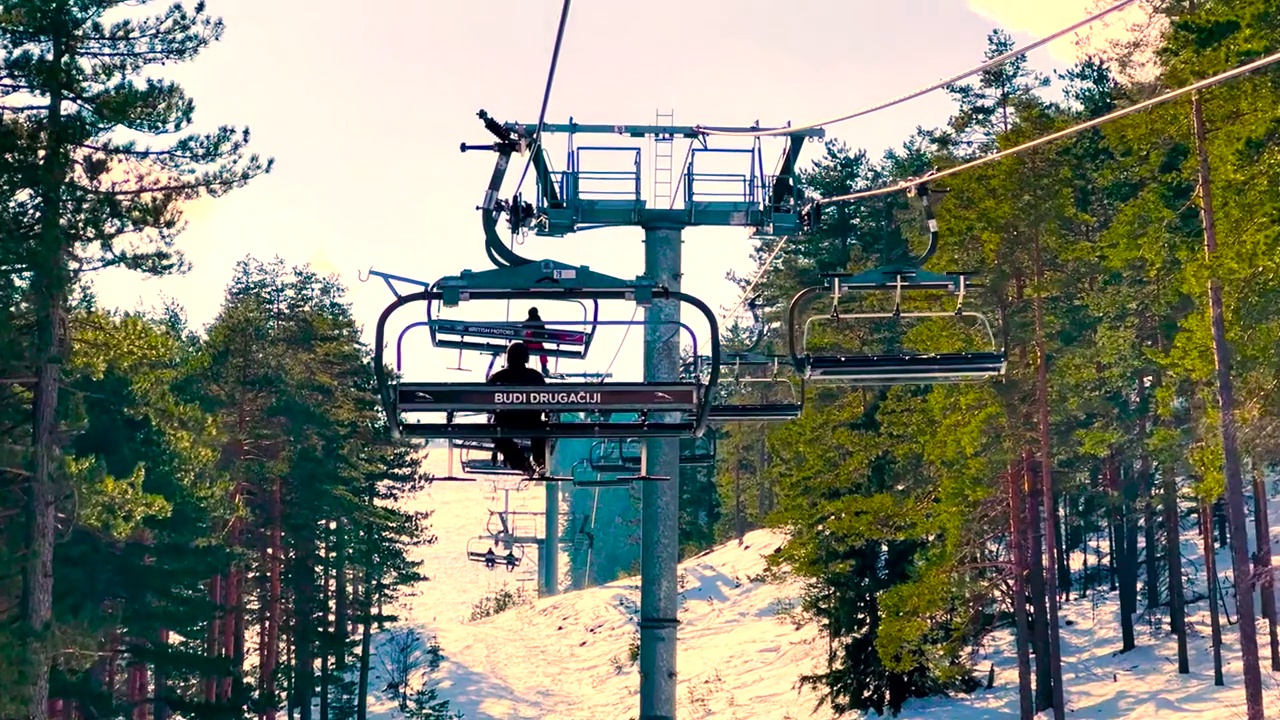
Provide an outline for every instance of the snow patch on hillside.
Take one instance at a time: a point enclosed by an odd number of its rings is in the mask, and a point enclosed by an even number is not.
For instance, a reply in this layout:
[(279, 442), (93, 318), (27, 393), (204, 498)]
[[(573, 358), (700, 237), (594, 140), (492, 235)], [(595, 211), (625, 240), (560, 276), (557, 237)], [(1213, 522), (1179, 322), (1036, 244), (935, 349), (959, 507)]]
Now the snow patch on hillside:
[[(638, 640), (639, 578), (542, 599), (479, 621), (468, 621), (473, 602), (505, 585), (536, 593), (536, 557), (532, 549), (517, 572), (489, 571), (465, 558), (465, 541), (483, 532), (489, 509), (502, 508), (503, 494), (484, 484), (438, 483), (409, 501), (413, 509), (433, 509), (432, 531), (440, 541), (417, 551), (429, 576), (399, 608), (403, 625), (438, 637), (445, 659), (433, 677), (441, 696), (470, 720), (635, 718), (638, 714), (638, 666), (632, 662), (632, 644)], [(796, 583), (764, 584), (758, 578), (767, 557), (785, 540), (778, 531), (762, 530), (682, 562), (678, 670), (679, 718), (766, 719), (832, 718), (830, 711), (814, 709), (817, 693), (798, 687), (798, 676), (821, 669), (828, 649), (814, 627), (796, 628), (786, 616), (799, 591)], [(1118, 655), (1121, 644), (1117, 594), (1091, 591), (1089, 596), (1063, 605), (1061, 634), (1068, 717), (1119, 720), (1186, 718), (1230, 720), (1244, 717), (1236, 627), (1224, 625), (1224, 687), (1213, 687), (1207, 602), (1188, 605), (1191, 675), (1176, 675), (1176, 647), (1165, 618), (1138, 617), (1138, 649)], [(980, 678), (994, 665), (995, 687), (966, 696), (909, 701), (899, 717), (903, 720), (993, 720), (1017, 717), (1017, 671), (1012, 632), (994, 632), (974, 659)], [(1188, 593), (1204, 593), (1203, 559), (1194, 522), (1184, 523), (1183, 538)], [(1280, 717), (1280, 678), (1266, 670), (1266, 626), (1260, 624), (1268, 715)], [(376, 660), (370, 713), (381, 720), (395, 717), (395, 706), (381, 691)], [(513, 508), (542, 510), (544, 492), (538, 485), (510, 495)], [(1229, 576), (1230, 559), (1225, 550), (1217, 552), (1220, 575)], [(1280, 501), (1273, 504), (1272, 529), (1280, 527)], [(1227, 613), (1234, 621), (1234, 604), (1227, 593)], [(443, 471), (443, 450), (431, 459)], [(598, 539), (609, 530), (597, 527)]]

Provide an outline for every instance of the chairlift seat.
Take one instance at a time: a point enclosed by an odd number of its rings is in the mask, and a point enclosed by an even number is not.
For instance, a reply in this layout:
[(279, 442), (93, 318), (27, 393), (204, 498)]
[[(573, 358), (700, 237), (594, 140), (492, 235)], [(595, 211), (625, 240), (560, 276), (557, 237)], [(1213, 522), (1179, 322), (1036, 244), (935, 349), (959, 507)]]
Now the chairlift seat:
[(637, 447), (631, 447), (632, 443), (620, 439), (614, 442), (604, 441), (593, 444), (588, 453), (586, 464), (592, 470), (598, 473), (613, 473), (633, 471), (641, 467), (642, 460), (641, 449)]
[(637, 482), (655, 482), (670, 481), (669, 477), (640, 474), (633, 475), (606, 477), (600, 476), (596, 478), (576, 479), (572, 482), (577, 488), (588, 489), (619, 487), (628, 487)]
[(712, 405), (709, 412), (709, 419), (714, 422), (755, 421), (782, 421), (791, 420), (801, 417), (803, 406), (798, 403), (786, 403), (784, 404), (738, 404)]
[(595, 478), (575, 478), (573, 482), (575, 487), (587, 489), (617, 487), (628, 487), (632, 484), (632, 480), (622, 476), (603, 476)]
[[(446, 413), (447, 419), (442, 423), (402, 423), (401, 430), (405, 435), (424, 438), (479, 439), (518, 438), (692, 437), (697, 433), (697, 422), (686, 419), (669, 422), (648, 422), (648, 412), (696, 413), (703, 400), (699, 383), (597, 383), (581, 384), (559, 383), (537, 386), (502, 386), (468, 383), (401, 383), (396, 392), (396, 408), (399, 413)], [(630, 412), (639, 414), (639, 420), (627, 422), (565, 422), (553, 420), (535, 428), (507, 428), (492, 424), (451, 422), (451, 414), (475, 410), (485, 411), (510, 410), (544, 411), (555, 417), (560, 413), (579, 412)]]
[(717, 446), (713, 435), (705, 435), (694, 440), (689, 448), (681, 450), (678, 463), (682, 466), (701, 466), (714, 465), (717, 458)]
[[(512, 571), (521, 564), (525, 555), (525, 550), (523, 545), (516, 543), (510, 544), (507, 552), (501, 552), (498, 546), (497, 538), (487, 537), (469, 539), (467, 546), (466, 554), (469, 561), (485, 564), (490, 569), (505, 567), (508, 571)], [(509, 552), (512, 557), (510, 560), (506, 557)], [(491, 550), (493, 554), (492, 558), (488, 555)]]
[(542, 347), (531, 350), (533, 354), (560, 358), (581, 359), (586, 357), (591, 337), (590, 332), (525, 327), (519, 323), (486, 323), (433, 319), (429, 324), (433, 344), (439, 348), (475, 351), (498, 354), (504, 353), (511, 342), (520, 341), (541, 343)]
[(519, 476), (526, 476), (522, 471), (513, 469), (500, 462), (495, 464), (488, 460), (468, 459), (464, 459), (460, 462), (464, 473), (484, 475)]
[(620, 459), (616, 458), (603, 458), (591, 461), (589, 465), (594, 472), (609, 473), (625, 472), (639, 468), (641, 463), (638, 458), (633, 461), (629, 458), (624, 457)]
[(1006, 366), (1006, 355), (1000, 352), (974, 352), (966, 353), (824, 356), (807, 356), (804, 360), (807, 378), (865, 382), (867, 384), (890, 384), (917, 380), (930, 383), (971, 381), (985, 379), (1003, 374)]

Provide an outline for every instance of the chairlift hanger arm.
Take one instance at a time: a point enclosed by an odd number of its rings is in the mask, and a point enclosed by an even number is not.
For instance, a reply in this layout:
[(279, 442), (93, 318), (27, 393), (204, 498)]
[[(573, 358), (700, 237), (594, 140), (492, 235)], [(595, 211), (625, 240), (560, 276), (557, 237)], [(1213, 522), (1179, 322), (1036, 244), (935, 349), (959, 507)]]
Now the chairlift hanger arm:
[[(916, 185), (910, 186), (907, 191), (908, 196), (917, 196), (921, 199), (922, 208), (928, 232), (928, 244), (923, 254), (913, 260), (917, 267), (923, 266), (936, 252), (939, 240), (939, 226), (929, 197), (930, 193), (927, 182), (921, 182)], [(936, 168), (925, 175), (927, 177), (936, 173)]]
[(806, 358), (802, 356), (801, 349), (797, 343), (797, 331), (798, 327), (797, 318), (799, 310), (808, 298), (826, 290), (824, 286), (812, 286), (802, 290), (794, 296), (788, 308), (786, 329), (788, 349), (791, 361), (797, 373), (803, 378), (807, 368)]
[(780, 169), (774, 181), (770, 197), (770, 204), (774, 212), (780, 212), (786, 209), (785, 205), (788, 199), (796, 197), (795, 166), (800, 153), (803, 149), (805, 136), (794, 135), (789, 137)]
[[(490, 132), (499, 140), (489, 148), (499, 154), (481, 205), (477, 208), (481, 212), (486, 254), (492, 263), (499, 268), (529, 264), (535, 261), (519, 255), (509, 248), (497, 231), (499, 217), (509, 206), (500, 196), (503, 182), (513, 154), (523, 148), (524, 143), (511, 131), (496, 121), (482, 109), (477, 114)], [(469, 146), (464, 143), (460, 148), (464, 153), (469, 149), (479, 149), (480, 146)]]
[(369, 278), (376, 277), (381, 278), (393, 295), (400, 298), (401, 294), (392, 283), (392, 281), (397, 281), (423, 288), (424, 289), (430, 289), (430, 283), (399, 275), (380, 271), (370, 268), (366, 274), (360, 278), (362, 282), (366, 282)]
[(527, 152), (532, 153), (531, 162), (535, 172), (535, 178), (539, 192), (549, 207), (561, 207), (563, 203), (559, 196), (545, 150), (540, 138), (531, 136), (525, 132), (525, 128), (521, 126), (515, 130), (527, 144)]

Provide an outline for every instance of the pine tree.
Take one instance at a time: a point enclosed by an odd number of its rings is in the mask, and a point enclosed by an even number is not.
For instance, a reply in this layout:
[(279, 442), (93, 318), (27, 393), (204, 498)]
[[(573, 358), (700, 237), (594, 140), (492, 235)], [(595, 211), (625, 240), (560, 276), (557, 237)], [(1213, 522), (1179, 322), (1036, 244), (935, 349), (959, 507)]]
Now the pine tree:
[(151, 18), (135, 19), (131, 9), (143, 3), (120, 0), (18, 0), (0, 8), (0, 50), (4, 51), (1, 87), (28, 151), (16, 153), (30, 163), (17, 174), (32, 201), (27, 260), (35, 325), (33, 355), (37, 381), (34, 403), (32, 472), (28, 494), (28, 556), (24, 577), (23, 614), (31, 642), (26, 677), (28, 716), (41, 720), (46, 717), (52, 640), (53, 564), (57, 504), (65, 484), (61, 444), (57, 438), (59, 387), (68, 353), (68, 301), (82, 272), (114, 265), (160, 275), (183, 267), (173, 242), (182, 228), (181, 204), (206, 195), (219, 195), (268, 170), (270, 163), (243, 154), (248, 134), (226, 126), (211, 134), (185, 136), (164, 147), (147, 147), (117, 137), (121, 129), (150, 136), (182, 132), (190, 124), (194, 105), (177, 84), (143, 76), (150, 65), (190, 59), (221, 36), (222, 23), (207, 16), (202, 2), (189, 11), (179, 3)]

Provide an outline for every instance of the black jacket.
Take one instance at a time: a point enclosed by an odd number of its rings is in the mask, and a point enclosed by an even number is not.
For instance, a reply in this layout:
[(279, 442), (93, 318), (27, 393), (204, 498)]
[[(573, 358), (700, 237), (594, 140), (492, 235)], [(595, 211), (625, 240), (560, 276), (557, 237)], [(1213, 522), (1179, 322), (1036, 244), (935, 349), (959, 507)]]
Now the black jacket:
[[(514, 367), (509, 366), (491, 375), (486, 384), (495, 385), (528, 386), (540, 386), (546, 384), (544, 377), (540, 372), (526, 366)], [(543, 412), (536, 410), (519, 410), (495, 411), (495, 424), (501, 427), (516, 428), (527, 427), (536, 427), (543, 424)]]

